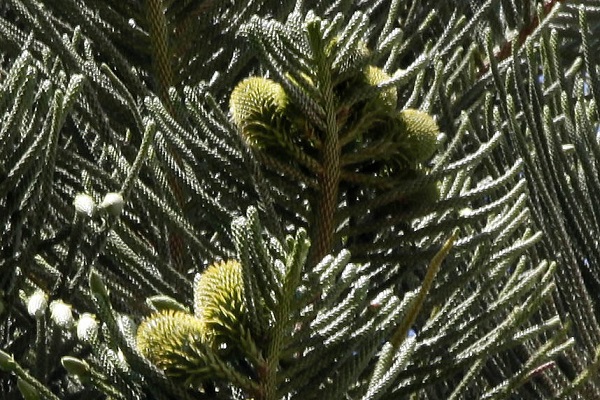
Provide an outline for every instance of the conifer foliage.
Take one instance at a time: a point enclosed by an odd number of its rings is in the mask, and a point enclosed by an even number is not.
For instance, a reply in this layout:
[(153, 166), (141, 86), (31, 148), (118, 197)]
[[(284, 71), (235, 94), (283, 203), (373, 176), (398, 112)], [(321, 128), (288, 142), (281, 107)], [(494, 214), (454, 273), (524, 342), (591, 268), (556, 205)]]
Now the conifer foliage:
[(600, 333), (595, 292), (600, 286), (598, 182), (598, 66), (600, 14), (593, 0), (357, 1), (173, 1), (6, 0), (0, 4), (0, 391), (10, 399), (420, 399), (597, 398)]

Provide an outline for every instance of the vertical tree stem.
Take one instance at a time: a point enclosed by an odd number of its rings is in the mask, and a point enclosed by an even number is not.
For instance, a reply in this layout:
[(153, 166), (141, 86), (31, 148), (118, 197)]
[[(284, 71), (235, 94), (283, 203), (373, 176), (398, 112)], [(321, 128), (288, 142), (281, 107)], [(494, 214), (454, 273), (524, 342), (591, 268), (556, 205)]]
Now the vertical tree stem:
[[(152, 49), (153, 63), (155, 84), (157, 85), (157, 91), (161, 100), (171, 115), (174, 115), (169, 95), (169, 88), (173, 86), (174, 82), (174, 77), (171, 62), (171, 53), (169, 47), (169, 34), (168, 25), (163, 4), (163, 0), (147, 0), (147, 18)], [(183, 241), (178, 234), (171, 233), (169, 239), (169, 247), (171, 252), (171, 256), (178, 270), (184, 267), (183, 259), (184, 247)], [(169, 180), (170, 187), (180, 206), (183, 204), (183, 196), (180, 187), (171, 176)], [(177, 162), (179, 159), (176, 154), (171, 154)]]
[(152, 44), (154, 76), (160, 98), (164, 104), (169, 104), (169, 98), (168, 93), (169, 87), (173, 86), (173, 73), (170, 58), (170, 53), (168, 43), (168, 34), (167, 23), (162, 0), (147, 0), (147, 16), (150, 39)]
[(318, 66), (317, 77), (321, 91), (324, 108), (326, 115), (321, 161), (323, 166), (323, 172), (318, 178), (319, 192), (317, 200), (315, 228), (311, 235), (312, 245), (309, 261), (310, 265), (314, 266), (324, 257), (332, 251), (333, 241), (335, 228), (334, 224), (336, 211), (338, 206), (338, 197), (340, 177), (340, 158), (339, 129), (336, 117), (337, 111), (333, 89), (330, 60), (325, 52), (323, 40), (319, 31), (316, 25), (309, 28), (309, 36), (313, 46), (314, 56)]

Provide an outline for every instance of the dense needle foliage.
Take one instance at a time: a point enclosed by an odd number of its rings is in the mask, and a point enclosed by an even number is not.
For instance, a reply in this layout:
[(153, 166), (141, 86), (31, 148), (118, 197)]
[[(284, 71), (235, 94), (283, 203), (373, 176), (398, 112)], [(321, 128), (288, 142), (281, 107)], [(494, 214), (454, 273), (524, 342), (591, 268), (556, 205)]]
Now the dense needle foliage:
[(600, 287), (600, 178), (599, 99), (600, 9), (595, 0), (348, 1), (104, 0), (5, 0), (0, 5), (0, 392), (6, 399), (481, 399), (600, 398), (598, 298)]

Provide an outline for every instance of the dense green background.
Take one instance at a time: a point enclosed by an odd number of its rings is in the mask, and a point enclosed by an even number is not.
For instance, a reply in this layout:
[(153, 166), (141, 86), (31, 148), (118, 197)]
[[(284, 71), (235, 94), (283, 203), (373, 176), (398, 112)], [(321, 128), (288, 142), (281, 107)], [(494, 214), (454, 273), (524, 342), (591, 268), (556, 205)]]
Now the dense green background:
[[(350, 1), (318, 1), (4, 0), (0, 8), (0, 390), (5, 398), (118, 399), (253, 398), (343, 399), (600, 398), (597, 351), (600, 340), (598, 320), (600, 209), (598, 79), (600, 9), (594, 0)], [(209, 265), (221, 259), (238, 259), (242, 266), (246, 317), (239, 319), (244, 334), (226, 344), (232, 353), (195, 347), (185, 353), (203, 367), (188, 379), (170, 376), (140, 354), (135, 341), (136, 326), (158, 308), (194, 309), (194, 278)], [(285, 150), (251, 147), (229, 116), (229, 96), (238, 82), (249, 76), (266, 76), (282, 85), (292, 106), (292, 121), (305, 134)], [(394, 87), (398, 96), (396, 110), (418, 109), (434, 117), (442, 133), (437, 154), (408, 172), (388, 165), (396, 126), (374, 123), (356, 131), (356, 140), (339, 144), (348, 127), (366, 121), (369, 102)], [(355, 84), (368, 64), (382, 68), (390, 78), (370, 85)], [(441, 264), (431, 261), (454, 231), (458, 238)], [(124, 205), (102, 202), (108, 193), (120, 193)], [(432, 183), (439, 186), (439, 196), (421, 197)]]

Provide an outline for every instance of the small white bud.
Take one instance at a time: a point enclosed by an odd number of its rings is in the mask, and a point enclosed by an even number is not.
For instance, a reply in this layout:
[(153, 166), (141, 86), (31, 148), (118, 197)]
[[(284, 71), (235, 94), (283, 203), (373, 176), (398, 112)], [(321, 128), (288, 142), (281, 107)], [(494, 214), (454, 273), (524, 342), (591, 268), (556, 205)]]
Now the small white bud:
[(19, 377), (17, 381), (17, 386), (24, 400), (39, 400), (41, 397), (38, 391), (33, 385)]
[(459, 216), (463, 217), (467, 217), (471, 215), (473, 211), (471, 208), (467, 207), (460, 210), (459, 211)]
[(123, 363), (126, 364), (127, 361), (125, 356), (120, 348), (119, 348), (116, 354), (118, 360)]
[(88, 363), (83, 360), (73, 357), (69, 356), (65, 356), (61, 358), (61, 363), (68, 373), (72, 375), (77, 376), (83, 381), (87, 381), (90, 376), (90, 368)]
[(571, 154), (575, 153), (575, 146), (572, 144), (563, 144), (562, 147), (563, 152), (566, 154)]
[(17, 366), (17, 364), (14, 359), (12, 355), (9, 354), (0, 349), (0, 370), (7, 372), (11, 372), (15, 370)]
[(82, 193), (78, 193), (74, 199), (74, 203), (75, 209), (78, 214), (83, 216), (92, 217), (94, 213), (96, 207), (93, 199), (90, 195)]
[(94, 341), (98, 334), (98, 323), (95, 318), (95, 316), (89, 313), (85, 313), (80, 316), (77, 325), (77, 336), (81, 341), (86, 342)]
[(106, 194), (103, 200), (99, 206), (99, 208), (105, 211), (109, 214), (116, 217), (120, 215), (124, 205), (124, 200), (121, 194), (122, 193), (112, 192)]
[(55, 300), (50, 305), (51, 317), (54, 322), (60, 327), (64, 329), (68, 329), (72, 327), (75, 322), (73, 317), (71, 304), (69, 305), (59, 300)]
[(48, 306), (48, 300), (46, 295), (42, 290), (38, 290), (27, 300), (27, 307), (28, 313), (32, 316), (37, 319), (43, 316), (45, 311)]

